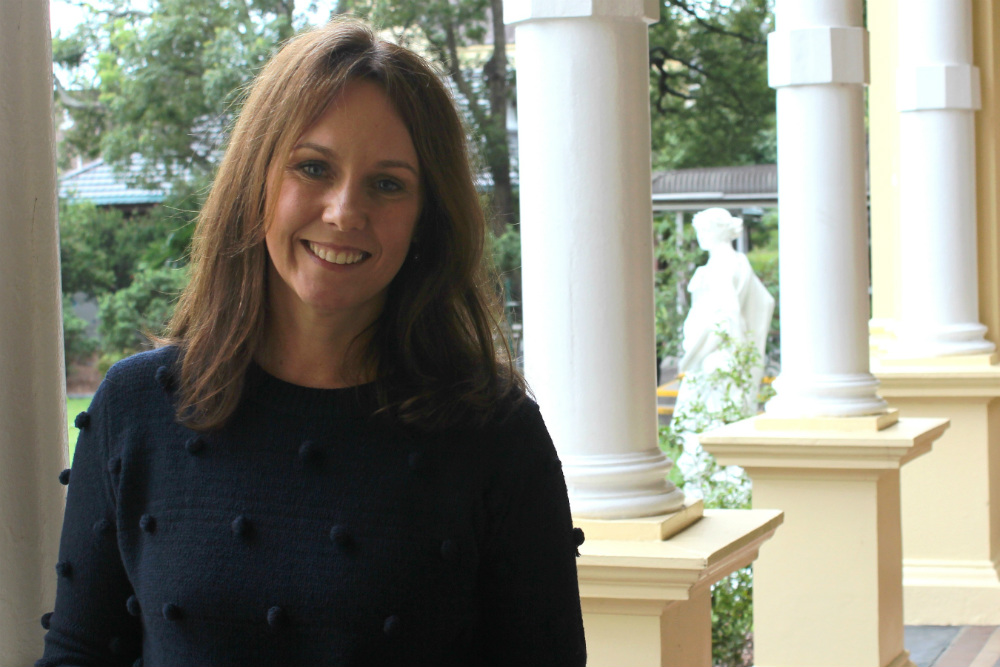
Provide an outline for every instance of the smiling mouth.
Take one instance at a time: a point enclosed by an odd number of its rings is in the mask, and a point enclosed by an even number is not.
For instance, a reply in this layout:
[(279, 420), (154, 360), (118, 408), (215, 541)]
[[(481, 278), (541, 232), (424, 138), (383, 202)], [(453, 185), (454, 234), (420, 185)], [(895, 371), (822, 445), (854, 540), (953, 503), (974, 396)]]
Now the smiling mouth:
[(327, 262), (340, 265), (350, 265), (359, 263), (370, 257), (369, 253), (363, 251), (353, 250), (345, 250), (335, 251), (316, 244), (312, 242), (308, 242), (308, 247), (312, 253)]

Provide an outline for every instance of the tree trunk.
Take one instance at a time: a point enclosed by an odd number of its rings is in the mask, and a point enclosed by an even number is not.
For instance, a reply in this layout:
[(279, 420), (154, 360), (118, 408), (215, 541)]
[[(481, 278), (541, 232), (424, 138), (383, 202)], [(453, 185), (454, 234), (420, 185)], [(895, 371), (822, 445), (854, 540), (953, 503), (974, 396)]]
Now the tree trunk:
[(505, 28), (503, 20), (503, 0), (490, 0), (494, 43), (492, 56), (483, 68), (488, 89), (488, 96), (490, 107), (489, 125), (483, 129), (487, 142), (486, 159), (493, 181), (492, 203), (494, 218), (494, 230), (498, 235), (502, 233), (506, 225), (517, 223), (517, 212), (514, 207), (510, 174), (510, 156), (506, 124), (508, 97), (507, 65)]

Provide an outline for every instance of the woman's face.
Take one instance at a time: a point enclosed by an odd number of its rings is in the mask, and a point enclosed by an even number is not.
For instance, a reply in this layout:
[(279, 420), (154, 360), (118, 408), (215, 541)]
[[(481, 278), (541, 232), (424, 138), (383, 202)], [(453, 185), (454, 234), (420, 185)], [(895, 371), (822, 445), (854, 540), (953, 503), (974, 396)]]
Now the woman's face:
[(360, 319), (359, 324), (366, 326), (381, 313), (388, 286), (406, 259), (422, 204), (419, 161), (407, 128), (379, 84), (364, 80), (351, 81), (314, 124), (298, 139), (285, 162), (273, 165), (269, 179), (282, 178), (265, 240), (269, 256), (269, 297), (274, 305), (290, 307), (292, 311), (323, 315), (338, 314)]

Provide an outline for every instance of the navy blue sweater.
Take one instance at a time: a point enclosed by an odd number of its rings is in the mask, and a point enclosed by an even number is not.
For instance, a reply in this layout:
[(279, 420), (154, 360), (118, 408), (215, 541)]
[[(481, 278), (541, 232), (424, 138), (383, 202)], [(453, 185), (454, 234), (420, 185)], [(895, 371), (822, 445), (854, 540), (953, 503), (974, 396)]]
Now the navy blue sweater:
[(526, 398), (490, 427), (419, 433), (378, 414), (372, 385), (343, 389), (309, 389), (281, 381), (252, 365), (243, 401), (225, 428), (201, 435), (175, 421), (170, 373), (176, 350), (164, 348), (126, 359), (112, 368), (87, 411), (76, 418), (80, 433), (72, 470), (60, 476), (69, 486), (59, 557), (55, 612), (42, 619), (48, 630), (41, 665), (87, 667), (418, 666), (584, 666), (585, 648), (575, 563), (575, 542), (561, 467), (536, 405)]

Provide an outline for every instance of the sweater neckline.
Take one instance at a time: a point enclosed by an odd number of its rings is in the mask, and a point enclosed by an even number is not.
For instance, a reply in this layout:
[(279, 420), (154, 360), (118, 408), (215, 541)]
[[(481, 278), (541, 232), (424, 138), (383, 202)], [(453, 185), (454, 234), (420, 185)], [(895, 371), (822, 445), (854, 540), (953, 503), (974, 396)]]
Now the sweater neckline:
[(302, 414), (314, 414), (321, 410), (328, 410), (335, 406), (340, 408), (351, 407), (358, 409), (365, 408), (369, 411), (373, 411), (377, 405), (376, 381), (343, 388), (316, 388), (299, 385), (283, 380), (267, 372), (256, 362), (251, 360), (246, 373), (244, 395), (256, 403), (265, 405), (281, 411)]

